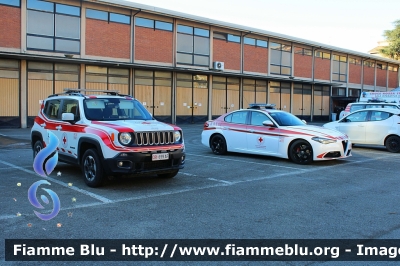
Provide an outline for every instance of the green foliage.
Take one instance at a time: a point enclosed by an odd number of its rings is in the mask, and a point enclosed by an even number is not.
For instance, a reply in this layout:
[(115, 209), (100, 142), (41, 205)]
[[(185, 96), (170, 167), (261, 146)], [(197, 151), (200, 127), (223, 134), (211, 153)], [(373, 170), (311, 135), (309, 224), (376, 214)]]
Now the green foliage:
[(389, 44), (388, 46), (382, 49), (380, 49), (380, 53), (381, 53), (392, 59), (399, 60), (400, 58), (400, 20), (398, 20), (393, 23), (396, 27), (392, 30), (385, 30), (383, 35)]

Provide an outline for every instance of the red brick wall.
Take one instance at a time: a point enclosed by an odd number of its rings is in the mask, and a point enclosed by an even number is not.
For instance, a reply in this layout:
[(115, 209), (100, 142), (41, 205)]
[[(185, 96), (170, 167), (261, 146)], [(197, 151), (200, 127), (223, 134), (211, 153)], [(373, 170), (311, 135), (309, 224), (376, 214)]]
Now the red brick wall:
[(213, 46), (213, 61), (219, 61), (224, 62), (224, 69), (240, 70), (240, 62), (241, 58), (240, 43), (228, 42), (224, 40), (214, 39)]
[(312, 78), (312, 56), (304, 55), (295, 53), (294, 56), (294, 76), (297, 77)]
[(244, 71), (266, 73), (268, 72), (268, 49), (263, 47), (258, 47), (251, 45), (244, 45)]
[(328, 59), (324, 59), (317, 57), (315, 59), (315, 68), (314, 77), (315, 79), (326, 80), (330, 80), (330, 69), (331, 61)]
[(364, 84), (369, 85), (374, 85), (374, 75), (375, 71), (374, 67), (370, 67), (364, 66)]
[(173, 33), (168, 31), (160, 30), (156, 30), (148, 28), (142, 27), (135, 27), (135, 59), (140, 60), (158, 62), (173, 63)]
[(362, 67), (363, 66), (350, 63), (349, 66), (349, 73), (348, 82), (351, 83), (357, 84), (361, 84)]
[(123, 24), (119, 23), (109, 22), (100, 20), (90, 19), (86, 19), (86, 55), (109, 57), (119, 58), (123, 58), (130, 59), (130, 41), (131, 37), (130, 30), (130, 25)]
[(377, 86), (386, 87), (386, 83), (387, 77), (386, 79), (387, 74), (387, 70), (377, 69), (377, 77), (376, 84)]
[(389, 76), (388, 87), (391, 88), (397, 88), (399, 86), (398, 83), (398, 72), (389, 71)]
[(20, 8), (0, 5), (0, 47), (13, 48), (21, 48), (21, 12)]

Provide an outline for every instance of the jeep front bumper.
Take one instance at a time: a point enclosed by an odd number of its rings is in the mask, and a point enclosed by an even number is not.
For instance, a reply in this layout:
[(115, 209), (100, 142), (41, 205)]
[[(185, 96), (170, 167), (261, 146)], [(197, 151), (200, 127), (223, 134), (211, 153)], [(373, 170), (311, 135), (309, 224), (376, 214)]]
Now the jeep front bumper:
[[(168, 151), (169, 157), (167, 160), (159, 160), (153, 161), (152, 156), (155, 152), (133, 152), (119, 153), (116, 157), (104, 160), (104, 169), (108, 175), (119, 174), (128, 174), (151, 173), (159, 173), (168, 172), (168, 170), (175, 170), (184, 168), (185, 158), (185, 152), (181, 149), (173, 151)], [(160, 152), (156, 152), (159, 154)]]

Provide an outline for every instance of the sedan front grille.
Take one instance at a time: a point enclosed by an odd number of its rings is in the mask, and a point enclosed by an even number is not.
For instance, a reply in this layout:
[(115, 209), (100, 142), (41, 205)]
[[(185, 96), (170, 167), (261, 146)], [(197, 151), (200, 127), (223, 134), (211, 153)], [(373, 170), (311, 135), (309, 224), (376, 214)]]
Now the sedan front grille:
[(173, 144), (174, 142), (174, 132), (172, 131), (163, 131), (161, 132), (134, 132), (134, 135), (135, 145), (139, 146), (143, 146), (162, 145)]

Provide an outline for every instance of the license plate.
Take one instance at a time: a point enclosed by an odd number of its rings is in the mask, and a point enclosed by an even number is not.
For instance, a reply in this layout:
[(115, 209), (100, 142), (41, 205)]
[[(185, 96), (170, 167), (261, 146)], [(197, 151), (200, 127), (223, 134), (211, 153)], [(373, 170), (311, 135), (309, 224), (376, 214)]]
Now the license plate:
[(160, 153), (158, 154), (152, 154), (152, 161), (163, 160), (168, 160), (169, 158), (169, 153)]

